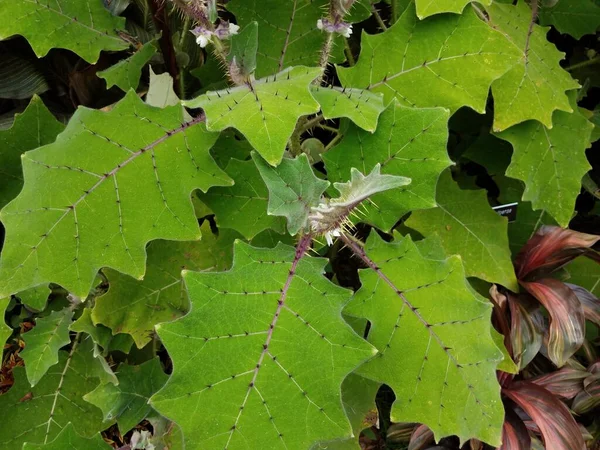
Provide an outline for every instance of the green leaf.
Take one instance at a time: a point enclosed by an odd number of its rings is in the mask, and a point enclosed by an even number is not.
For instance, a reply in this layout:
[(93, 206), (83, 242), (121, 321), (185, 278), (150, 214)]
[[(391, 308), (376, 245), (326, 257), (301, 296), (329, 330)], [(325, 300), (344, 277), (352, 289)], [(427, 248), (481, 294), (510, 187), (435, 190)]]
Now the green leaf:
[(566, 33), (578, 39), (587, 34), (594, 34), (600, 26), (600, 4), (592, 0), (558, 0), (553, 6), (549, 7), (542, 5), (539, 10), (539, 20), (541, 25), (552, 25), (562, 33)]
[(126, 19), (112, 16), (100, 0), (83, 0), (75, 1), (55, 0), (43, 2), (26, 0), (16, 2), (12, 0), (0, 0), (0, 17), (11, 18), (0, 22), (0, 40), (19, 34), (26, 38), (38, 57), (44, 57), (52, 47), (64, 48), (74, 52), (91, 64), (96, 63), (102, 50), (109, 51), (115, 51), (122, 50), (128, 47), (128, 43), (119, 36), (117, 30), (124, 29)]
[(566, 268), (570, 276), (567, 282), (578, 285), (586, 289), (600, 299), (600, 264), (590, 258), (580, 257), (573, 260)]
[(107, 89), (115, 85), (125, 92), (131, 89), (137, 89), (142, 72), (142, 68), (146, 65), (157, 51), (155, 41), (150, 41), (144, 45), (128, 58), (119, 62), (105, 70), (101, 71), (97, 73), (98, 77), (105, 79), (107, 84)]
[(41, 285), (37, 286), (15, 294), (23, 304), (24, 304), (28, 307), (38, 311), (42, 311), (45, 307), (48, 299), (52, 291), (46, 283)]
[(73, 314), (73, 310), (67, 307), (59, 311), (52, 312), (49, 316), (36, 318), (36, 326), (22, 337), (25, 342), (25, 348), (20, 354), (24, 361), (28, 379), (32, 387), (36, 385), (39, 381), (46, 373), (48, 369), (58, 363), (59, 359), (58, 354), (60, 348), (70, 343), (69, 328)]
[(93, 339), (94, 343), (100, 346), (104, 350), (103, 354), (106, 354), (110, 351), (120, 351), (127, 354), (133, 344), (133, 340), (129, 334), (118, 334), (114, 336), (109, 328), (102, 325), (95, 325), (92, 319), (92, 310), (89, 308), (85, 308), (81, 316), (74, 322), (70, 326), (70, 330), (76, 332), (83, 332), (88, 334)]
[(553, 127), (549, 129), (537, 121), (527, 121), (495, 135), (510, 142), (514, 149), (511, 163), (506, 172), (507, 176), (524, 181), (526, 186), (522, 200), (530, 201), (534, 210), (542, 209), (553, 216), (560, 226), (567, 227), (575, 208), (575, 201), (581, 189), (581, 179), (591, 168), (584, 153), (589, 144), (593, 125), (575, 109), (573, 113), (558, 111), (554, 113)]
[(152, 106), (163, 108), (180, 104), (180, 100), (174, 91), (173, 86), (173, 78), (167, 73), (156, 75), (150, 65), (149, 69), (150, 76), (149, 87), (146, 97), (146, 103)]
[(497, 369), (511, 374), (519, 374), (519, 369), (513, 360), (505, 346), (504, 341), (504, 336), (491, 327), (491, 335), (498, 349), (502, 352), (503, 358), (498, 364)]
[(349, 88), (341, 88), (332, 86), (326, 87), (315, 85), (311, 85), (311, 92), (316, 101), (320, 104), (324, 119), (331, 119), (344, 117), (348, 118), (364, 130), (372, 132), (376, 130), (379, 116), (385, 108), (383, 104), (383, 96), (366, 90)]
[(153, 410), (148, 403), (149, 398), (163, 386), (169, 377), (163, 372), (159, 358), (154, 358), (138, 366), (123, 364), (119, 367), (118, 375), (119, 385), (107, 384), (99, 385), (96, 389), (82, 397), (102, 410), (106, 421), (116, 419), (121, 433), (125, 434), (140, 422)]
[(298, 117), (318, 112), (319, 106), (310, 94), (308, 86), (322, 71), (322, 69), (299, 66), (287, 69), (273, 76), (254, 81), (248, 84), (214, 92), (209, 92), (194, 99), (182, 102), (185, 106), (193, 108), (202, 108), (206, 115), (206, 124), (209, 131), (220, 131), (229, 127), (235, 128), (241, 132), (255, 149), (272, 165), (276, 165), (280, 162), (288, 141), (294, 130)]
[(43, 93), (49, 90), (50, 88), (39, 65), (29, 60), (10, 54), (3, 53), (1, 58), (0, 73), (0, 98), (9, 99), (28, 99), (34, 95)]
[(211, 232), (209, 223), (205, 222), (202, 227), (202, 237), (201, 241), (178, 242), (159, 240), (152, 242), (148, 247), (147, 271), (142, 281), (109, 269), (104, 270), (111, 286), (106, 294), (96, 299), (92, 314), (93, 323), (106, 325), (114, 334), (127, 333), (132, 336), (137, 346), (141, 348), (151, 340), (154, 327), (157, 323), (166, 322), (179, 318), (189, 310), (189, 302), (181, 277), (181, 270), (226, 270), (231, 264), (233, 242), (239, 235), (229, 230), (221, 229), (218, 238)]
[(395, 101), (381, 114), (377, 131), (373, 134), (364, 131), (351, 124), (342, 141), (335, 147), (323, 155), (329, 180), (333, 182), (345, 181), (349, 179), (353, 167), (364, 173), (368, 173), (379, 163), (383, 174), (411, 177), (412, 183), (405, 187), (373, 196), (372, 203), (364, 203), (365, 216), (360, 219), (386, 231), (390, 230), (404, 214), (410, 211), (435, 206), (435, 192), (437, 180), (441, 172), (452, 163), (447, 154), (446, 147), (448, 136), (448, 111), (441, 108), (427, 109), (407, 108)]
[(316, 177), (306, 155), (302, 154), (294, 159), (285, 158), (281, 161), (280, 165), (274, 168), (270, 166), (257, 154), (253, 152), (252, 157), (269, 192), (268, 214), (276, 216), (282, 216), (286, 218), (288, 231), (293, 236), (301, 230), (307, 228), (310, 208), (317, 205), (328, 186), (329, 182)]
[(161, 413), (180, 425), (188, 442), (204, 450), (218, 449), (281, 448), (304, 450), (316, 441), (348, 437), (351, 431), (341, 403), (340, 386), (345, 376), (359, 364), (373, 355), (373, 351), (341, 318), (341, 309), (349, 297), (349, 291), (334, 285), (322, 275), (326, 261), (301, 255), (309, 242), (301, 243), (297, 249), (281, 244), (274, 249), (257, 249), (238, 241), (235, 245), (233, 269), (224, 273), (185, 273), (184, 277), (192, 302), (192, 311), (181, 320), (160, 326), (158, 332), (173, 361), (174, 372), (164, 388), (151, 398), (151, 404)]
[(507, 219), (498, 215), (488, 204), (485, 191), (463, 190), (459, 189), (452, 179), (450, 172), (446, 171), (442, 174), (438, 183), (436, 196), (438, 207), (426, 210), (414, 212), (406, 222), (407, 226), (416, 230), (425, 236), (437, 233), (447, 254), (459, 254), (464, 263), (467, 276), (474, 276), (493, 283), (498, 283), (518, 293), (518, 286), (511, 260), (507, 235)]
[(578, 88), (579, 84), (571, 78), (570, 74), (562, 69), (559, 64), (565, 54), (556, 49), (555, 45), (546, 40), (547, 29), (534, 24), (532, 35), (528, 38), (529, 25), (532, 19), (532, 12), (527, 4), (522, 0), (516, 6), (495, 2), (486, 9), (489, 15), (489, 26), (506, 36), (505, 50), (512, 52), (517, 51), (519, 55), (519, 62), (491, 86), (494, 99), (494, 130), (501, 131), (521, 122), (532, 119), (542, 122), (546, 127), (552, 127), (552, 114), (556, 109), (571, 113), (572, 109), (565, 91)]
[(252, 147), (247, 140), (246, 140), (233, 130), (227, 130), (222, 132), (210, 152), (216, 162), (222, 169), (226, 170), (226, 168), (233, 158), (242, 161), (249, 159)]
[(218, 135), (206, 131), (199, 119), (183, 122), (181, 105), (159, 109), (144, 104), (131, 90), (109, 113), (80, 107), (56, 142), (27, 153), (23, 158), (25, 185), (19, 196), (3, 209), (0, 216), (6, 228), (6, 239), (0, 267), (0, 297), (43, 283), (52, 282), (59, 284), (78, 297), (85, 298), (99, 268), (106, 266), (138, 278), (143, 277), (146, 257), (145, 244), (153, 239), (196, 240), (200, 235), (190, 196), (194, 188), (205, 190), (214, 185), (228, 185), (232, 181), (215, 164), (208, 152)]
[(236, 159), (230, 159), (225, 171), (234, 181), (234, 185), (230, 187), (213, 187), (205, 194), (198, 194), (199, 199), (207, 205), (216, 215), (216, 220), (220, 227), (228, 228), (238, 231), (247, 239), (251, 239), (262, 231), (268, 229), (272, 229), (279, 233), (285, 233), (285, 219), (267, 214), (268, 190), (256, 166), (253, 161), (240, 161)]
[[(441, 13), (448, 12), (461, 14), (466, 5), (470, 3), (471, 0), (415, 0), (417, 14), (420, 20), (429, 16)], [(492, 0), (484, 0), (478, 3), (485, 5), (492, 4)]]
[(20, 449), (24, 442), (35, 444), (45, 444), (53, 441), (64, 427), (75, 418), (78, 419), (73, 424), (76, 431), (85, 437), (92, 437), (110, 424), (103, 423), (101, 410), (83, 400), (82, 396), (97, 387), (99, 374), (103, 370), (98, 362), (93, 356), (92, 349), (93, 343), (90, 339), (79, 344), (75, 344), (71, 352), (59, 351), (59, 364), (46, 374), (35, 387), (31, 388), (25, 380), (25, 368), (17, 367), (13, 369), (15, 383), (8, 392), (0, 396), (0, 407), (2, 411), (10, 411), (10, 414), (4, 414), (0, 426), (0, 446), (9, 449)]
[(230, 63), (230, 72), (232, 76), (237, 76), (241, 75), (244, 79), (249, 80), (248, 76), (254, 73), (256, 66), (258, 43), (258, 23), (254, 21), (245, 26), (239, 34), (231, 36), (231, 48), (226, 60)]
[(48, 111), (43, 102), (38, 96), (34, 96), (24, 112), (16, 115), (12, 127), (6, 130), (0, 130), (0, 209), (4, 206), (18, 194), (23, 185), (21, 162), (23, 152), (54, 142), (58, 134), (64, 129), (64, 125), (56, 120), (54, 116)]
[(80, 450), (107, 450), (111, 448), (102, 438), (100, 433), (96, 433), (92, 438), (86, 438), (80, 435), (76, 432), (72, 422), (69, 422), (60, 432), (53, 441), (45, 444), (37, 444), (25, 443), (22, 450), (33, 450), (37, 449), (52, 450), (63, 450), (67, 449)]
[(504, 411), (500, 398), (500, 388), (496, 381), (496, 367), (502, 356), (491, 336), (491, 305), (469, 289), (460, 257), (453, 256), (445, 260), (431, 260), (423, 258), (409, 237), (389, 243), (384, 242), (376, 233), (371, 233), (364, 250), (354, 244), (356, 250), (371, 260), (370, 268), (360, 272), (362, 286), (343, 312), (368, 319), (372, 325), (368, 339), (380, 352), (376, 357), (359, 367), (357, 374), (388, 385), (393, 389), (397, 399), (391, 410), (392, 422), (422, 422), (434, 432), (436, 441), (447, 435), (457, 435), (461, 442), (473, 437), (495, 446), (500, 445)]
[(517, 210), (517, 216), (514, 222), (508, 223), (508, 233), (510, 248), (514, 258), (521, 249), (542, 225), (557, 225), (556, 222), (546, 210), (534, 210), (529, 202), (519, 202)]
[(387, 104), (394, 97), (405, 106), (432, 107), (442, 106), (454, 111), (465, 105), (484, 113), (489, 88), (492, 82), (504, 74), (517, 61), (518, 51), (510, 46), (506, 38), (480, 20), (469, 6), (463, 15), (438, 15), (419, 22), (415, 12), (415, 6), (411, 4), (392, 27), (383, 33), (375, 35), (362, 34), (362, 50), (357, 64), (349, 68), (338, 67), (337, 71), (343, 86), (366, 89), (383, 93)]
[(154, 445), (156, 450), (184, 450), (183, 437), (180, 427), (176, 423), (172, 422), (155, 412), (154, 412), (146, 419), (152, 424), (153, 430), (153, 434), (149, 441)]
[(3, 348), (7, 340), (11, 336), (13, 329), (7, 325), (4, 319), (5, 312), (10, 302), (10, 297), (6, 297), (8, 298), (0, 299), (0, 348)]

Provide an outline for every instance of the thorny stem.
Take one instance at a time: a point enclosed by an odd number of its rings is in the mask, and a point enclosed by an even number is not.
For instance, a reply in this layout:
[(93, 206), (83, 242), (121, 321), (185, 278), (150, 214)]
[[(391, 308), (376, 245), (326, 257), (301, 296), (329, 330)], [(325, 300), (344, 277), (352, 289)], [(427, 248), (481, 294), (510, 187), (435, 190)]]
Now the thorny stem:
[(334, 38), (333, 33), (326, 33), (327, 35), (325, 42), (321, 51), (319, 62), (319, 66), (323, 69), (323, 73), (315, 82), (315, 84), (319, 84), (321, 81), (324, 75), (326, 67), (329, 61), (329, 59), (333, 45), (333, 40)]
[(356, 61), (352, 53), (352, 50), (350, 46), (348, 38), (344, 38), (345, 53), (350, 67), (354, 66), (356, 63)]
[(382, 30), (385, 31), (387, 30), (387, 27), (381, 16), (376, 8), (374, 3), (371, 3), (371, 9), (372, 13), (379, 25)]
[(398, 19), (398, 0), (392, 0), (391, 3), (391, 24), (394, 24)]
[(524, 52), (525, 54), (525, 61), (527, 64), (529, 49), (530, 39), (533, 32), (533, 28), (538, 15), (538, 10), (539, 6), (538, 4), (538, 0), (533, 0), (531, 3), (532, 12), (532, 16), (529, 25), (527, 33)]
[(332, 147), (338, 143), (338, 142), (343, 136), (342, 134), (338, 132), (338, 134), (329, 142), (325, 148), (325, 152), (331, 149)]
[(312, 119), (307, 120), (299, 129), (300, 133), (302, 133), (318, 125), (324, 118), (322, 114), (317, 114), (317, 116)]
[(594, 58), (574, 64), (566, 68), (565, 70), (569, 72), (580, 68), (585, 67), (596, 64), (600, 62), (600, 55), (598, 55), (594, 57)]

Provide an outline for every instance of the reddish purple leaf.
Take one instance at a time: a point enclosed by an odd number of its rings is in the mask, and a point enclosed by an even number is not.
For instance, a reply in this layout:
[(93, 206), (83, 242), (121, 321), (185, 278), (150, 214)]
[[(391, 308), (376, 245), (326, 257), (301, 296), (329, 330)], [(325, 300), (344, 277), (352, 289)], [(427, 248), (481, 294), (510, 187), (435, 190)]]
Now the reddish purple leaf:
[(600, 236), (592, 235), (578, 232), (553, 226), (542, 226), (521, 250), (517, 256), (515, 263), (517, 278), (522, 280), (534, 271), (539, 274), (542, 273), (549, 273), (569, 262), (577, 256), (586, 252), (588, 248), (595, 244), (600, 238)]
[(504, 395), (517, 404), (537, 425), (544, 440), (546, 450), (585, 450), (586, 448), (582, 434), (569, 409), (556, 397), (547, 390), (533, 383), (526, 381), (512, 383), (511, 387), (503, 390)]
[(521, 369), (527, 366), (539, 351), (543, 341), (544, 320), (538, 305), (529, 295), (512, 295), (508, 294), (508, 303), (511, 314), (511, 325), (510, 330), (511, 346), (515, 362)]
[(537, 377), (527, 380), (546, 389), (554, 395), (560, 398), (567, 400), (576, 396), (583, 388), (583, 381), (589, 376), (589, 372), (580, 370), (565, 366), (559, 370), (545, 375)]
[(550, 322), (548, 346), (548, 356), (558, 367), (562, 367), (565, 363), (582, 345), (585, 335), (585, 317), (581, 303), (573, 291), (564, 283), (558, 280), (547, 278), (532, 282), (521, 282), (522, 286), (540, 302), (547, 310), (551, 318)]
[(502, 434), (502, 446), (497, 450), (530, 450), (531, 445), (531, 441), (529, 433), (523, 421), (511, 410), (507, 408)]
[(584, 314), (586, 319), (600, 326), (600, 300), (593, 294), (584, 288), (580, 286), (568, 283), (565, 283), (575, 294), (581, 303), (583, 308)]
[(430, 445), (435, 442), (433, 433), (427, 426), (423, 425), (419, 425), (414, 431), (412, 435), (409, 443), (408, 450), (421, 450), (428, 449)]
[(587, 379), (585, 381), (585, 389), (577, 395), (573, 401), (572, 410), (577, 414), (583, 414), (592, 410), (600, 405), (600, 374), (597, 373), (592, 375)]

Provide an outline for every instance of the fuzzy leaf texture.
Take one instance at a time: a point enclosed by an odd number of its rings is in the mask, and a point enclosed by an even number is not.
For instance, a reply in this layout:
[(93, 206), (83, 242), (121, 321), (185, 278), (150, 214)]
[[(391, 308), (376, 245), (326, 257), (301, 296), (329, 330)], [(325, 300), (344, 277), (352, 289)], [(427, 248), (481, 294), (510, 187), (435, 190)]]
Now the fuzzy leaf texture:
[(501, 131), (524, 121), (534, 119), (551, 129), (553, 111), (560, 110), (568, 112), (572, 111), (566, 91), (578, 88), (579, 84), (571, 78), (570, 74), (561, 68), (559, 63), (565, 55), (546, 39), (547, 29), (534, 24), (531, 36), (527, 37), (532, 15), (531, 9), (524, 1), (520, 0), (516, 6), (495, 2), (486, 9), (489, 15), (489, 26), (506, 36), (505, 51), (519, 53), (519, 62), (491, 86), (494, 99), (494, 130)]
[(24, 442), (35, 444), (46, 444), (53, 441), (67, 424), (77, 418), (73, 425), (77, 433), (89, 438), (110, 425), (103, 422), (101, 410), (82, 399), (83, 395), (96, 387), (103, 370), (98, 360), (93, 357), (91, 338), (74, 346), (71, 352), (59, 351), (59, 363), (55, 366), (32, 388), (27, 384), (24, 367), (16, 367), (13, 371), (15, 383), (7, 393), (0, 396), (0, 408), (11, 413), (4, 414), (0, 426), (0, 447), (20, 449)]
[(552, 128), (548, 129), (538, 121), (527, 121), (495, 135), (513, 144), (514, 150), (511, 163), (506, 172), (507, 176), (519, 179), (526, 183), (522, 199), (530, 202), (534, 210), (544, 210), (554, 218), (560, 226), (567, 227), (574, 212), (576, 199), (581, 189), (581, 180), (591, 167), (586, 157), (586, 150), (589, 146), (590, 136), (594, 126), (577, 110), (575, 102), (573, 102), (575, 109), (573, 113), (554, 111)]
[(193, 190), (199, 188), (205, 191), (213, 185), (229, 185), (231, 180), (213, 161), (208, 152), (218, 135), (207, 131), (199, 119), (183, 123), (183, 109), (179, 106), (158, 109), (145, 104), (131, 91), (108, 113), (80, 107), (55, 143), (27, 153), (22, 157), (25, 185), (19, 196), (1, 211), (0, 216), (6, 228), (6, 241), (0, 262), (0, 297), (47, 282), (55, 282), (82, 299), (86, 297), (98, 269), (106, 266), (138, 278), (144, 275), (146, 257), (145, 244), (153, 239), (196, 240), (200, 235), (190, 196)]
[(489, 89), (492, 82), (501, 76), (517, 62), (519, 52), (510, 46), (506, 38), (480, 20), (469, 6), (462, 15), (448, 14), (434, 16), (421, 21), (416, 17), (414, 4), (410, 4), (395, 24), (382, 34), (373, 35), (363, 33), (361, 43), (362, 48), (357, 64), (351, 68), (338, 67), (337, 71), (343, 86), (366, 89), (383, 93), (386, 103), (395, 97), (402, 105), (422, 107), (445, 107), (453, 111), (463, 106), (468, 106), (480, 112), (484, 112)]
[(160, 413), (179, 423), (186, 438), (186, 448), (208, 450), (262, 448), (304, 450), (317, 441), (351, 436), (351, 429), (342, 407), (340, 387), (344, 378), (359, 364), (375, 353), (342, 319), (341, 310), (351, 292), (334, 285), (321, 275), (327, 261), (306, 256), (300, 259), (311, 241), (304, 236), (297, 249), (281, 244), (273, 249), (257, 249), (239, 241), (235, 244), (233, 269), (223, 273), (185, 273), (184, 277), (192, 303), (192, 310), (184, 319), (158, 327), (158, 333), (173, 361), (174, 371), (165, 387), (151, 398), (151, 403)]
[(200, 241), (184, 242), (177, 242), (160, 240), (150, 243), (147, 249), (148, 257), (146, 274), (142, 281), (109, 269), (104, 272), (110, 284), (108, 292), (97, 299), (92, 315), (93, 323), (104, 325), (112, 329), (113, 334), (128, 333), (133, 337), (137, 346), (141, 348), (151, 340), (154, 326), (158, 323), (174, 320), (184, 315), (189, 309), (189, 301), (181, 276), (181, 270), (225, 270), (231, 265), (233, 241), (240, 235), (230, 230), (222, 229), (218, 238), (211, 232), (209, 223), (205, 222), (201, 228), (203, 236)]
[(504, 410), (500, 398), (500, 388), (496, 381), (495, 370), (502, 356), (492, 337), (490, 321), (491, 305), (469, 288), (460, 258), (453, 256), (445, 260), (432, 260), (424, 258), (409, 237), (386, 244), (374, 231), (368, 239), (364, 250), (350, 240), (346, 241), (349, 246), (369, 261), (369, 268), (359, 272), (362, 286), (345, 309), (345, 314), (368, 319), (372, 325), (368, 339), (380, 352), (377, 356), (360, 367), (355, 373), (388, 385), (393, 389), (397, 399), (392, 408), (392, 421), (397, 422), (417, 422), (426, 424), (434, 433), (437, 441), (443, 436), (457, 435), (462, 442), (473, 437), (495, 446), (499, 445)]
[(78, 450), (109, 450), (111, 447), (104, 441), (99, 433), (90, 438), (83, 437), (75, 431), (73, 424), (69, 422), (56, 437), (53, 441), (45, 444), (37, 444), (25, 443), (22, 450), (63, 450), (67, 449)]
[(70, 308), (66, 308), (60, 311), (55, 311), (45, 317), (40, 317), (36, 319), (36, 323), (34, 328), (22, 336), (25, 343), (25, 348), (20, 355), (24, 361), (28, 380), (33, 388), (49, 369), (49, 368), (58, 363), (58, 353), (60, 348), (70, 343), (69, 331), (69, 327), (74, 312)]
[(361, 220), (374, 225), (385, 231), (390, 230), (404, 214), (412, 210), (435, 207), (435, 193), (437, 181), (441, 172), (452, 163), (447, 154), (446, 147), (448, 136), (448, 111), (441, 108), (408, 108), (395, 101), (380, 116), (378, 128), (375, 133), (370, 133), (350, 124), (343, 141), (323, 156), (329, 180), (333, 182), (343, 182), (350, 179), (352, 168), (356, 168), (364, 174), (369, 173), (379, 163), (382, 174), (411, 177), (410, 185), (388, 192), (372, 196), (372, 203), (364, 203), (363, 208), (365, 213)]
[(299, 231), (307, 228), (309, 215), (312, 207), (318, 204), (322, 195), (329, 185), (329, 182), (316, 177), (306, 155), (302, 154), (294, 159), (284, 158), (280, 165), (274, 168), (270, 166), (254, 152), (252, 157), (269, 191), (268, 214), (276, 216), (284, 216), (287, 220), (288, 233), (295, 236)]
[(17, 34), (25, 37), (29, 42), (38, 57), (44, 57), (52, 47), (65, 48), (76, 53), (89, 63), (93, 64), (98, 60), (100, 51), (116, 51), (126, 49), (129, 44), (119, 36), (117, 30), (125, 28), (125, 19), (111, 15), (100, 0), (23, 0), (19, 1), (7, 0), (0, 0), (0, 17), (6, 18), (0, 22), (0, 40), (5, 39)]
[(24, 112), (16, 115), (11, 128), (4, 130), (0, 130), (0, 207), (3, 207), (18, 194), (23, 185), (23, 181), (21, 165), (21, 153), (54, 142), (58, 134), (64, 130), (64, 126), (48, 111), (43, 102), (38, 96), (34, 96)]
[(519, 290), (511, 259), (507, 234), (507, 219), (494, 212), (489, 205), (484, 191), (461, 190), (452, 179), (450, 172), (446, 171), (441, 175), (437, 188), (437, 208), (414, 212), (406, 222), (407, 226), (418, 231), (426, 237), (437, 233), (447, 254), (459, 254), (463, 259), (467, 276), (474, 276), (493, 283), (498, 283), (516, 292)]
[(275, 75), (254, 81), (248, 84), (219, 91), (209, 92), (194, 99), (182, 102), (186, 106), (192, 108), (202, 108), (206, 115), (206, 123), (208, 130), (219, 131), (232, 127), (240, 131), (257, 151), (272, 165), (276, 165), (280, 162), (289, 139), (300, 116), (318, 112), (319, 106), (309, 91), (309, 84), (322, 73), (322, 69), (299, 66), (287, 69)]

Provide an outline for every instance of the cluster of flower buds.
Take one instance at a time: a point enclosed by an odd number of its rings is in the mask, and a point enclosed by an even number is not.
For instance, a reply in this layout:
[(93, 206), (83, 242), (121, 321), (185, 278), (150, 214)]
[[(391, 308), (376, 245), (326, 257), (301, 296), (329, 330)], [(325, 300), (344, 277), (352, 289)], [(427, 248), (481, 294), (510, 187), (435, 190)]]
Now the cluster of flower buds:
[(196, 36), (196, 41), (199, 46), (203, 48), (209, 43), (213, 36), (220, 40), (224, 40), (228, 39), (233, 35), (237, 34), (239, 30), (239, 26), (235, 24), (225, 21), (221, 21), (218, 26), (214, 31), (206, 28), (202, 26), (199, 26), (189, 31)]
[(337, 33), (347, 38), (351, 36), (352, 30), (352, 25), (341, 21), (335, 23), (325, 18), (317, 20), (317, 29), (325, 31), (329, 33)]

